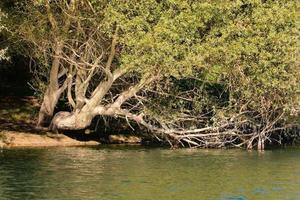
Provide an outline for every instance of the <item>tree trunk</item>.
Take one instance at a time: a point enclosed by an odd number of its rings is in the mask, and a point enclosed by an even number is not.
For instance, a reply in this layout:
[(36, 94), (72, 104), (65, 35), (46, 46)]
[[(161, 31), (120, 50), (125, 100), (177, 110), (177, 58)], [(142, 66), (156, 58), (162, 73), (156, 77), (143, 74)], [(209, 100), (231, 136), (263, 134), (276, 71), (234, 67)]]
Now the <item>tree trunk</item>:
[(259, 137), (258, 138), (257, 150), (259, 151), (263, 151), (264, 150), (265, 142), (265, 137), (264, 133), (260, 133)]
[(60, 59), (57, 57), (61, 54), (63, 46), (61, 42), (57, 42), (57, 43), (54, 49), (55, 49), (55, 56), (53, 60), (50, 72), (50, 77), (49, 84), (44, 95), (43, 102), (40, 109), (38, 119), (37, 126), (44, 126), (48, 125), (53, 115), (55, 107), (61, 94), (60, 87), (59, 89), (58, 76), (60, 63)]
[(91, 113), (87, 112), (76, 113), (64, 112), (59, 112), (54, 116), (50, 126), (51, 131), (52, 130), (81, 130), (89, 126), (90, 126), (92, 120), (94, 116)]
[(50, 123), (54, 113), (54, 110), (58, 101), (60, 95), (59, 94), (57, 91), (51, 91), (50, 87), (49, 89), (48, 87), (47, 89), (44, 96), (42, 104), (39, 111), (38, 118), (37, 126), (40, 127), (48, 126)]

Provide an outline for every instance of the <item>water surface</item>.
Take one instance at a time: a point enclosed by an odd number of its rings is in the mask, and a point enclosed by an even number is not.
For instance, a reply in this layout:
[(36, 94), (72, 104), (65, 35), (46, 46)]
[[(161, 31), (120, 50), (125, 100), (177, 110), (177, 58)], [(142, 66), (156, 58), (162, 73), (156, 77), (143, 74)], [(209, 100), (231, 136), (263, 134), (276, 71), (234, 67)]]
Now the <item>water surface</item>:
[(58, 199), (106, 199), (110, 200), (117, 199), (196, 199), (281, 199), (300, 199), (300, 149), (273, 150), (262, 153), (239, 150), (191, 150), (187, 149), (175, 150), (156, 148), (128, 147), (111, 147), (102, 146), (100, 147), (50, 148), (30, 149), (16, 149), (0, 150), (0, 200), (23, 199), (37, 200)]

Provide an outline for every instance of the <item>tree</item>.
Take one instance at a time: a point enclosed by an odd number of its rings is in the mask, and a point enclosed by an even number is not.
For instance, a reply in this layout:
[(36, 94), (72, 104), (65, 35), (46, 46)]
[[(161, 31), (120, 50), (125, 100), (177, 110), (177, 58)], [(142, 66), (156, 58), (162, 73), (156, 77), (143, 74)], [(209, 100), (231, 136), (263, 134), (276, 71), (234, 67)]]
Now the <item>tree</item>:
[[(0, 47), (0, 60), (7, 59), (6, 53), (7, 49), (5, 48)], [(2, 22), (2, 18), (6, 16), (4, 14), (1, 10), (0, 8), (0, 36), (2, 32), (5, 28)]]
[[(229, 1), (214, 1), (144, 0), (124, 1), (120, 0), (106, 1), (51, 1), (43, 0), (38, 2), (27, 0), (14, 3), (13, 10), (8, 11), (10, 18), (8, 23), (15, 37), (21, 39), (28, 55), (37, 61), (36, 76), (39, 84), (44, 82), (40, 75), (46, 77), (46, 86), (44, 90), (44, 97), (39, 116), (38, 124), (42, 125), (46, 118), (51, 119), (51, 129), (74, 130), (87, 128), (95, 116), (111, 116), (124, 118), (129, 121), (133, 121), (149, 130), (155, 137), (177, 144), (194, 146), (219, 147), (229, 144), (247, 145), (249, 149), (255, 145), (261, 149), (271, 133), (285, 126), (284, 120), (292, 113), (297, 116), (299, 109), (299, 64), (298, 60), (299, 50), (298, 42), (299, 26), (296, 21), (296, 12), (299, 7), (294, 1), (268, 1), (250, 0), (233, 2)], [(59, 100), (65, 96), (69, 106), (68, 110), (57, 112), (53, 118), (54, 110)], [(169, 112), (157, 111), (163, 107)]]
[(287, 124), (286, 120), (290, 115), (299, 116), (299, 98), (300, 78), (299, 53), (299, 25), (297, 22), (297, 13), (300, 7), (293, 1), (268, 1), (264, 2), (252, 0), (241, 3), (232, 11), (226, 26), (219, 28), (215, 30), (216, 34), (221, 34), (218, 38), (211, 37), (206, 47), (207, 53), (207, 58), (211, 65), (216, 65), (225, 72), (224, 77), (225, 81), (228, 86), (230, 97), (230, 102), (237, 109), (241, 109), (249, 113), (243, 117), (248, 118), (248, 126), (251, 126), (252, 135), (248, 142), (248, 148), (252, 147), (254, 140), (261, 149), (265, 141), (277, 130), (285, 128)]

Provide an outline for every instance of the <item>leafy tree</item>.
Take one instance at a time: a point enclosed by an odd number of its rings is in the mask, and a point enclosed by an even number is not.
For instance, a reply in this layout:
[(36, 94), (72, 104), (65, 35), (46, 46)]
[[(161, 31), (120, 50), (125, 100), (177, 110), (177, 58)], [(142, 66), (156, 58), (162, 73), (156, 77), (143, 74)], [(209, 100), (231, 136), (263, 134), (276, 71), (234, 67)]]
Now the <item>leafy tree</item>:
[(247, 116), (253, 125), (252, 130), (259, 132), (253, 135), (252, 140), (258, 137), (265, 141), (278, 123), (285, 124), (281, 121), (290, 117), (290, 115), (299, 116), (299, 99), (300, 77), (299, 54), (299, 22), (297, 22), (297, 14), (299, 11), (299, 5), (294, 1), (258, 1), (254, 0), (249, 1), (238, 2), (227, 17), (226, 26), (216, 28), (212, 33), (206, 45), (206, 59), (209, 60), (210, 65), (215, 65), (221, 70), (230, 94), (230, 104), (238, 109), (242, 109), (248, 112)]
[[(4, 28), (5, 30), (5, 27), (2, 22), (3, 17), (5, 17), (4, 13), (1, 11), (1, 8), (0, 11), (0, 37), (3, 30)], [(7, 49), (0, 47), (0, 60), (7, 59), (6, 53)]]
[[(80, 1), (76, 0), (66, 1), (14, 1), (10, 8), (6, 7), (7, 12), (10, 16), (6, 23), (16, 40), (22, 41), (22, 51), (37, 61), (36, 75), (37, 85), (42, 85), (44, 97), (39, 116), (38, 124), (42, 126), (47, 118), (51, 119), (51, 129), (82, 129), (88, 127), (96, 115), (120, 117), (138, 123), (146, 128), (155, 136), (173, 144), (220, 147), (229, 144), (246, 145), (249, 149), (255, 144), (260, 150), (271, 134), (287, 125), (286, 120), (292, 115), (297, 118), (299, 111), (299, 23), (296, 16), (300, 6), (292, 0), (278, 1), (249, 0), (233, 1), (146, 0)], [(66, 97), (70, 110), (56, 113), (53, 118), (54, 111), (59, 99)]]

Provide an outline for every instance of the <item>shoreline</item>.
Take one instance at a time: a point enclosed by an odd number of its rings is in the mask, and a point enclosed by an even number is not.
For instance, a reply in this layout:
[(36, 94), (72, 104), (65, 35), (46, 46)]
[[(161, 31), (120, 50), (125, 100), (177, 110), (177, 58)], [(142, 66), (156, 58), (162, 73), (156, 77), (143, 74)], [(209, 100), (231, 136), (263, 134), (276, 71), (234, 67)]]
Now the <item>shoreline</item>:
[(27, 147), (62, 147), (83, 146), (96, 146), (102, 143), (95, 141), (79, 141), (71, 138), (65, 135), (61, 134), (48, 133), (44, 134), (36, 134), (27, 132), (5, 131), (0, 131), (0, 148), (6, 148)]

